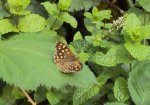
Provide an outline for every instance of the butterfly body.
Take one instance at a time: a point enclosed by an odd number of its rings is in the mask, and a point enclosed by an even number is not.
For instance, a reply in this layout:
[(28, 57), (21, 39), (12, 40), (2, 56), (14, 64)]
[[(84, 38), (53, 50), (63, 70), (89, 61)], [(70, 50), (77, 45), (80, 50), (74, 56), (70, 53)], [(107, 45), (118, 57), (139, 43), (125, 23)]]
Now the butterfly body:
[(66, 44), (65, 44), (61, 42), (57, 42), (55, 47), (54, 62), (59, 68), (61, 72), (66, 73), (70, 73), (80, 71), (83, 67), (82, 63), (80, 62), (78, 58), (75, 57), (75, 53), (74, 55), (73, 53)]

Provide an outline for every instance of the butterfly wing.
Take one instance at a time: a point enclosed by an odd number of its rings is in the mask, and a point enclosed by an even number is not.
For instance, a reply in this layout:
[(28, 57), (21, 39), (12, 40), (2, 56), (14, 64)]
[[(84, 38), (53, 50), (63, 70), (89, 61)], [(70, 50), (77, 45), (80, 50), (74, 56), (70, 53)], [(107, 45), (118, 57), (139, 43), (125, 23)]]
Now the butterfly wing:
[(57, 64), (60, 69), (61, 72), (68, 73), (74, 72), (78, 71), (82, 69), (82, 63), (77, 59), (76, 58), (74, 54), (72, 52), (68, 47), (68, 46), (61, 42), (57, 42), (55, 48), (54, 62)]

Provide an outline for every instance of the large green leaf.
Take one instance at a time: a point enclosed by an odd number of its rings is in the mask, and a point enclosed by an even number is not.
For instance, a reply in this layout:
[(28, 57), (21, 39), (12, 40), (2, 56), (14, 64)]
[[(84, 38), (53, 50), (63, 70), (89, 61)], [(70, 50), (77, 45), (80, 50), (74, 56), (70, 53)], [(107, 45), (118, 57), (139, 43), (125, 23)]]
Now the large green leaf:
[(42, 17), (38, 15), (34, 14), (31, 14), (26, 16), (20, 21), (19, 26), (19, 30), (22, 32), (36, 32), (40, 31), (44, 28), (46, 24), (46, 20)]
[(133, 69), (132, 70), (129, 76), (128, 85), (129, 90), (132, 98), (136, 105), (150, 105), (150, 60), (149, 60), (142, 62), (138, 63), (138, 65)]
[(17, 38), (12, 38), (11, 40), (3, 41), (0, 42), (0, 78), (9, 83), (24, 89), (36, 89), (38, 86), (43, 85), (47, 87), (51, 87), (60, 88), (65, 86), (68, 84), (72, 86), (88, 85), (91, 84), (96, 83), (96, 80), (93, 74), (88, 68), (85, 64), (83, 68), (80, 72), (69, 74), (65, 74), (60, 72), (58, 68), (54, 63), (53, 60), (55, 45), (54, 43), (56, 38), (52, 33), (52, 35), (48, 33), (34, 33), (36, 34), (27, 33), (25, 34), (22, 34), (15, 36)]

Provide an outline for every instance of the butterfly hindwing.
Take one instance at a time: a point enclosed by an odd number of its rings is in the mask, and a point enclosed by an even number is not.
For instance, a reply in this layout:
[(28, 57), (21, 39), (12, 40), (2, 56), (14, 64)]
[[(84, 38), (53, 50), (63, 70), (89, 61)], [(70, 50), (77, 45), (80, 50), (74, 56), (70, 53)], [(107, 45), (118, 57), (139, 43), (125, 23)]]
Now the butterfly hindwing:
[(55, 48), (54, 61), (58, 66), (59, 67), (61, 72), (68, 73), (75, 72), (81, 70), (83, 66), (82, 64), (75, 56), (72, 52), (67, 45), (61, 42), (57, 42)]

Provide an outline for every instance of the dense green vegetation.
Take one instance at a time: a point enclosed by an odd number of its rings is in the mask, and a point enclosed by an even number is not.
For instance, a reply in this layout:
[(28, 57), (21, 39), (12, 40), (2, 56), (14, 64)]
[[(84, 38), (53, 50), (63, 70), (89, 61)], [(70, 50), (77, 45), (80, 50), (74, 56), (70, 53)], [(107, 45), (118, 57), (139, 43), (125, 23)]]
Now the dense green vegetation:
[[(150, 105), (150, 49), (149, 45), (150, 31), (150, 1), (146, 0), (67, 0), (1, 0), (0, 3), (0, 76), (0, 105)], [(78, 72), (65, 74), (59, 71), (59, 67), (54, 62), (55, 42), (60, 41), (67, 44), (70, 49), (83, 64), (83, 69)]]

